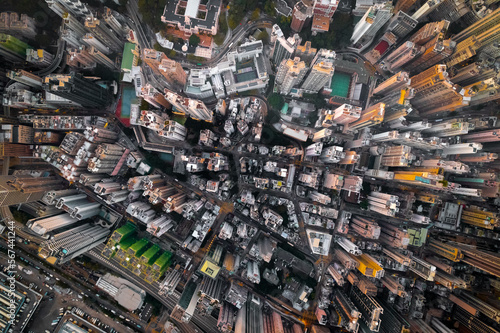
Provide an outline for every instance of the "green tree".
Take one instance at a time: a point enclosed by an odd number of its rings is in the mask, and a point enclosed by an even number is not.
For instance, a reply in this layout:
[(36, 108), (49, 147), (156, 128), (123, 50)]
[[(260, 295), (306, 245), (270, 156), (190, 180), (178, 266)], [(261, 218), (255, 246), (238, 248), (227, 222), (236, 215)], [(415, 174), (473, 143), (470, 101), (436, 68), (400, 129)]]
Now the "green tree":
[(278, 24), (282, 31), (285, 36), (289, 36), (291, 33), (291, 29), (290, 25), (291, 21), (291, 16), (289, 17), (283, 16), (279, 16), (277, 20), (278, 21), (277, 25)]
[(266, 30), (264, 30), (260, 32), (257, 37), (257, 40), (261, 40), (263, 43), (267, 43), (269, 40), (269, 35)]
[(449, 183), (447, 180), (442, 180), (438, 182), (443, 184), (443, 187), (448, 187)]
[(219, 34), (219, 33), (213, 37), (214, 42), (219, 46), (220, 46), (224, 43), (225, 37), (225, 35), (223, 34)]
[(228, 30), (228, 26), (226, 20), (226, 14), (224, 13), (219, 19), (218, 28), (218, 32), (213, 38), (215, 43), (219, 46), (223, 44)]
[(252, 14), (250, 18), (251, 21), (253, 21), (257, 20), (260, 16), (260, 10), (261, 9), (257, 8), (252, 12)]
[(239, 0), (232, 0), (229, 6), (229, 21), (228, 23), (230, 28), (233, 29), (237, 27), (240, 23), (244, 17), (246, 13), (252, 12), (257, 6), (257, 1)]
[(272, 109), (277, 110), (279, 111), (284, 105), (284, 98), (280, 95), (276, 93), (271, 93), (268, 98), (268, 102)]
[(367, 201), (366, 199), (362, 201), (361, 200), (360, 205), (359, 203), (361, 209), (366, 210), (368, 209), (369, 205), (368, 199)]
[(226, 18), (226, 14), (225, 12), (223, 16), (219, 18), (218, 28), (218, 32), (221, 33), (227, 33), (228, 29)]
[(264, 5), (264, 12), (269, 15), (272, 16), (276, 16), (275, 5), (273, 1), (271, 0), (267, 0)]
[(231, 27), (232, 31), (234, 29), (238, 26), (239, 21), (236, 21), (236, 20), (233, 15), (232, 17), (231, 14), (228, 19), (228, 24), (230, 29)]
[(189, 38), (189, 44), (195, 47), (198, 46), (201, 40), (200, 39), (196, 34), (192, 34)]

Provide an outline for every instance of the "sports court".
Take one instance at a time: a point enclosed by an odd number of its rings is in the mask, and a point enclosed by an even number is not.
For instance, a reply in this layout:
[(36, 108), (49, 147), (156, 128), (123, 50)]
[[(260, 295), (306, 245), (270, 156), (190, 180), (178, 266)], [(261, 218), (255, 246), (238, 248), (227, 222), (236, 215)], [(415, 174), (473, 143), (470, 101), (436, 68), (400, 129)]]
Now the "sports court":
[(335, 72), (332, 78), (331, 85), (331, 90), (330, 96), (337, 96), (345, 98), (347, 98), (348, 95), (351, 78), (352, 77), (348, 74), (340, 72), (336, 71), (338, 72)]

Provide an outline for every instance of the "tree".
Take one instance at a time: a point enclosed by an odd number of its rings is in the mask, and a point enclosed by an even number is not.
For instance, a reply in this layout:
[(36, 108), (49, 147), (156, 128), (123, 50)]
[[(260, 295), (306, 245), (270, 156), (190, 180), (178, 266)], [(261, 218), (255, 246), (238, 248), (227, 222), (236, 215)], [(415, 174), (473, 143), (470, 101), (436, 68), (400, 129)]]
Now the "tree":
[(250, 18), (251, 21), (253, 21), (257, 20), (260, 16), (260, 10), (261, 9), (257, 8), (252, 12), (252, 14)]
[(360, 204), (360, 208), (364, 210), (367, 210), (369, 206), (369, 204), (368, 200), (364, 199), (366, 200), (361, 201)]
[(272, 16), (276, 16), (275, 5), (273, 1), (271, 0), (267, 0), (264, 5), (264, 12), (269, 15)]
[(447, 180), (442, 180), (438, 182), (444, 185), (442, 186), (444, 187), (448, 187), (449, 183)]
[(226, 34), (228, 30), (228, 28), (226, 18), (226, 13), (224, 13), (224, 15), (219, 18), (218, 29), (218, 33), (222, 33)]
[(284, 100), (282, 96), (276, 93), (271, 93), (273, 94), (270, 94), (267, 100), (272, 109), (277, 110), (281, 110), (281, 109), (284, 105)]
[(285, 36), (289, 36), (291, 33), (291, 29), (290, 25), (291, 21), (291, 16), (289, 17), (283, 16), (279, 16), (277, 22), (278, 20), (278, 24), (282, 31)]
[(268, 42), (269, 38), (269, 35), (266, 30), (264, 30), (260, 32), (257, 37), (257, 40), (261, 40), (264, 44)]
[(199, 44), (201, 40), (200, 39), (196, 34), (192, 34), (189, 38), (189, 44), (195, 47), (197, 47)]
[(224, 43), (225, 37), (225, 35), (223, 34), (219, 34), (219, 33), (213, 37), (214, 42), (219, 46), (220, 46)]
[(230, 29), (231, 27), (232, 31), (234, 29), (238, 26), (238, 22), (240, 21), (236, 21), (236, 19), (232, 16), (230, 15), (228, 19), (228, 24)]
[(213, 38), (214, 42), (219, 46), (223, 44), (228, 30), (228, 26), (226, 20), (226, 14), (224, 13), (219, 19), (218, 28), (218, 32)]

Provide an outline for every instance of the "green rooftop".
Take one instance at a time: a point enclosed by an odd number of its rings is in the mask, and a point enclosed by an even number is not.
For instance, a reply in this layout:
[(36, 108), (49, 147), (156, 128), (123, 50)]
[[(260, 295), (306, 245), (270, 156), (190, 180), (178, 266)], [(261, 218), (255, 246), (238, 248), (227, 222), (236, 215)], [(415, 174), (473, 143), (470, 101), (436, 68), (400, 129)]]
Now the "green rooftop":
[(160, 247), (156, 244), (151, 247), (145, 252), (143, 253), (141, 257), (141, 261), (146, 261), (150, 266), (150, 264), (154, 263), (155, 259), (159, 256)]
[(173, 253), (166, 251), (155, 261), (155, 269), (162, 271), (163, 270), (167, 268)]
[(5, 49), (10, 51), (22, 57), (26, 57), (26, 51), (27, 49), (31, 49), (33, 48), (26, 43), (10, 35), (0, 33), (0, 46)]
[(332, 78), (331, 83), (331, 90), (330, 96), (336, 96), (340, 97), (347, 98), (348, 94), (351, 77), (349, 74), (347, 74), (340, 72), (335, 72)]
[(121, 249), (125, 251), (129, 249), (131, 246), (137, 242), (137, 239), (134, 237), (128, 237), (130, 238), (121, 239), (123, 240), (119, 243), (120, 249)]
[(128, 223), (124, 225), (116, 230), (114, 232), (111, 238), (112, 240), (116, 242), (120, 242), (125, 239), (127, 238), (131, 235), (136, 231), (136, 226), (129, 222)]
[(134, 67), (134, 60), (135, 56), (133, 52), (136, 48), (136, 44), (131, 43), (127, 42), (128, 43), (125, 43), (123, 52), (121, 68), (124, 71), (131, 71), (132, 67), (133, 65)]
[(136, 226), (133, 224), (129, 222), (128, 223), (117, 229), (116, 232), (122, 235), (128, 235), (136, 230)]
[(146, 250), (149, 242), (147, 239), (143, 238), (132, 245), (129, 250), (132, 253), (137, 257), (140, 257)]
[(196, 283), (191, 280), (190, 280), (185, 287), (183, 292), (179, 300), (178, 304), (181, 308), (186, 309), (191, 301), (192, 298), (197, 286)]
[(289, 105), (288, 103), (284, 103), (283, 108), (282, 106), (281, 113), (284, 114), (288, 114)]

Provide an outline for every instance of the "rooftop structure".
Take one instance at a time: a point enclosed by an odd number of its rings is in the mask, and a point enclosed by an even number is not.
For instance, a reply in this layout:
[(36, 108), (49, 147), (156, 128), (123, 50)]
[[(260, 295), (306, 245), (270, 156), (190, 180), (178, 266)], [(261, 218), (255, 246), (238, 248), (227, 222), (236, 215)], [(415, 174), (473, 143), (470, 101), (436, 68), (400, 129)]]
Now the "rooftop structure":
[(192, 34), (207, 33), (212, 35), (216, 35), (218, 30), (218, 20), (220, 15), (221, 5), (221, 0), (209, 0), (202, 4), (200, 0), (192, 0), (184, 1), (180, 0), (178, 1), (169, 1), (166, 5), (161, 20), (168, 25), (175, 27), (185, 33), (190, 35)]

